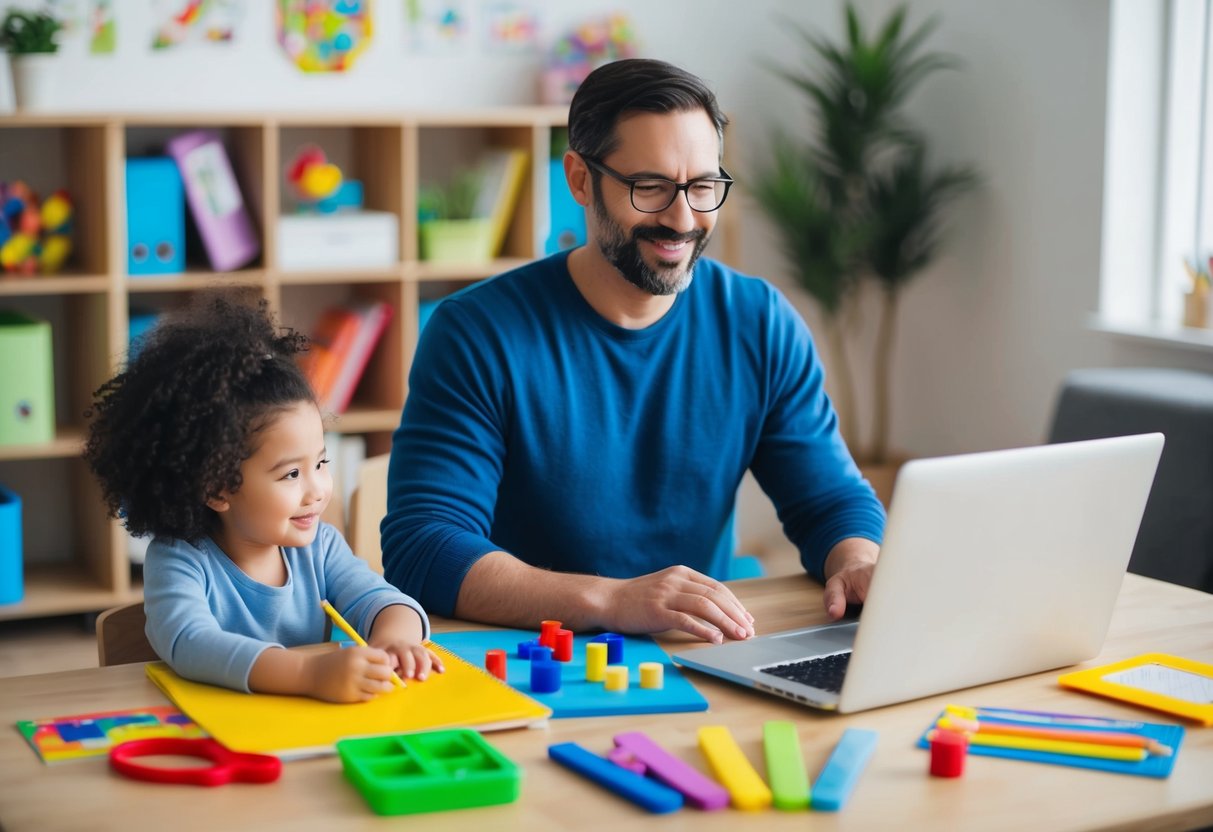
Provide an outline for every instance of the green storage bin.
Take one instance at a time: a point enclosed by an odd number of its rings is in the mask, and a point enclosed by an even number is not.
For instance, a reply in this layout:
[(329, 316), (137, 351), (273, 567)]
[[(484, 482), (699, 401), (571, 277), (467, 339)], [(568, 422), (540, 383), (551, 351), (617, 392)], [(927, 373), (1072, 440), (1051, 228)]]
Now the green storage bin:
[(488, 262), (493, 258), (492, 247), (492, 224), (490, 219), (469, 219), (465, 220), (430, 220), (422, 223), (419, 230), (421, 259), (426, 261), (459, 263)]
[(52, 335), (50, 323), (13, 310), (0, 310), (0, 445), (18, 445), (51, 442), (55, 436), (55, 414)]

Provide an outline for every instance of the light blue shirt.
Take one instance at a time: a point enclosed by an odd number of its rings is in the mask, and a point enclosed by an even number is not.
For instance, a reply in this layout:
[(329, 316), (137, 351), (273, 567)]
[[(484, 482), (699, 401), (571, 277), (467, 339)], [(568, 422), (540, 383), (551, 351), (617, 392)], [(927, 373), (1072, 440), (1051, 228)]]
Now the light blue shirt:
[(419, 612), (425, 638), (429, 635), (429, 620), (419, 604), (387, 583), (353, 553), (339, 531), (322, 522), (313, 543), (307, 547), (282, 549), (288, 578), (284, 586), (268, 586), (249, 577), (208, 537), (196, 545), (180, 540), (157, 538), (149, 546), (144, 567), (144, 603), (147, 619), (146, 633), (153, 648), (179, 675), (193, 680), (248, 691), (248, 676), (258, 656), (268, 647), (288, 647), (324, 642), (329, 620), (320, 603), (327, 599), (362, 636), (367, 639), (376, 617), (387, 606), (403, 604)]

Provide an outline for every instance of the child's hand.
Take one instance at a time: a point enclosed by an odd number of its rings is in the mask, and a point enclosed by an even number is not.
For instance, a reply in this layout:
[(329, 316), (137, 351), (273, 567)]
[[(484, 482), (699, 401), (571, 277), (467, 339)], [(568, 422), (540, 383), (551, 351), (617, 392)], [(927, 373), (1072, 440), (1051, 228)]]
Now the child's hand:
[(314, 698), (337, 703), (348, 703), (368, 701), (393, 689), (391, 678), (393, 657), (383, 650), (370, 647), (351, 646), (343, 649), (319, 653), (309, 657), (309, 682), (306, 693)]
[(414, 609), (403, 605), (392, 605), (382, 610), (375, 619), (368, 643), (387, 652), (392, 657), (393, 668), (403, 680), (425, 681), (431, 671), (442, 673), (444, 669), (441, 659), (421, 644), (424, 632), (421, 618)]

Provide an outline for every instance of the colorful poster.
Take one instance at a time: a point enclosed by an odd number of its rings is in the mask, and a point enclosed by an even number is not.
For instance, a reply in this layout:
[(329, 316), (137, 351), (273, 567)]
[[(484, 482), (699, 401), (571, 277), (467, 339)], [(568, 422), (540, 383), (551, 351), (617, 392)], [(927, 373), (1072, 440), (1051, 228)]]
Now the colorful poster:
[(278, 13), (278, 43), (293, 63), (304, 72), (344, 72), (369, 45), (373, 28), (371, 0), (279, 0)]
[(244, 7), (239, 0), (156, 0), (154, 8), (154, 18), (157, 22), (152, 47), (156, 50), (172, 49), (187, 43), (225, 43), (233, 40)]
[(471, 24), (468, 4), (463, 0), (405, 0), (406, 41), (412, 50), (419, 52), (452, 52), (466, 47)]
[(541, 24), (539, 12), (531, 4), (519, 2), (492, 2), (484, 5), (484, 36), (486, 48), (491, 51), (500, 52), (526, 53), (536, 51), (539, 45), (541, 32)]

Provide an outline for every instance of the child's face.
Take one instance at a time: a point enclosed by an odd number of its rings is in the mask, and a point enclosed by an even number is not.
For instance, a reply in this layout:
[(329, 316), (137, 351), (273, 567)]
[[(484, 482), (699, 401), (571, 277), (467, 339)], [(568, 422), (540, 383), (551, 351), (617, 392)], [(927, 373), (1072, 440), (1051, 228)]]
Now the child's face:
[(242, 484), (238, 491), (223, 494), (207, 503), (218, 513), (223, 526), (223, 543), (228, 555), (234, 559), (277, 551), (277, 547), (299, 547), (311, 544), (317, 532), (321, 514), (332, 496), (332, 479), (328, 469), (322, 422), (316, 405), (311, 402), (300, 402), (278, 413), (256, 436), (257, 449), (241, 466)]

